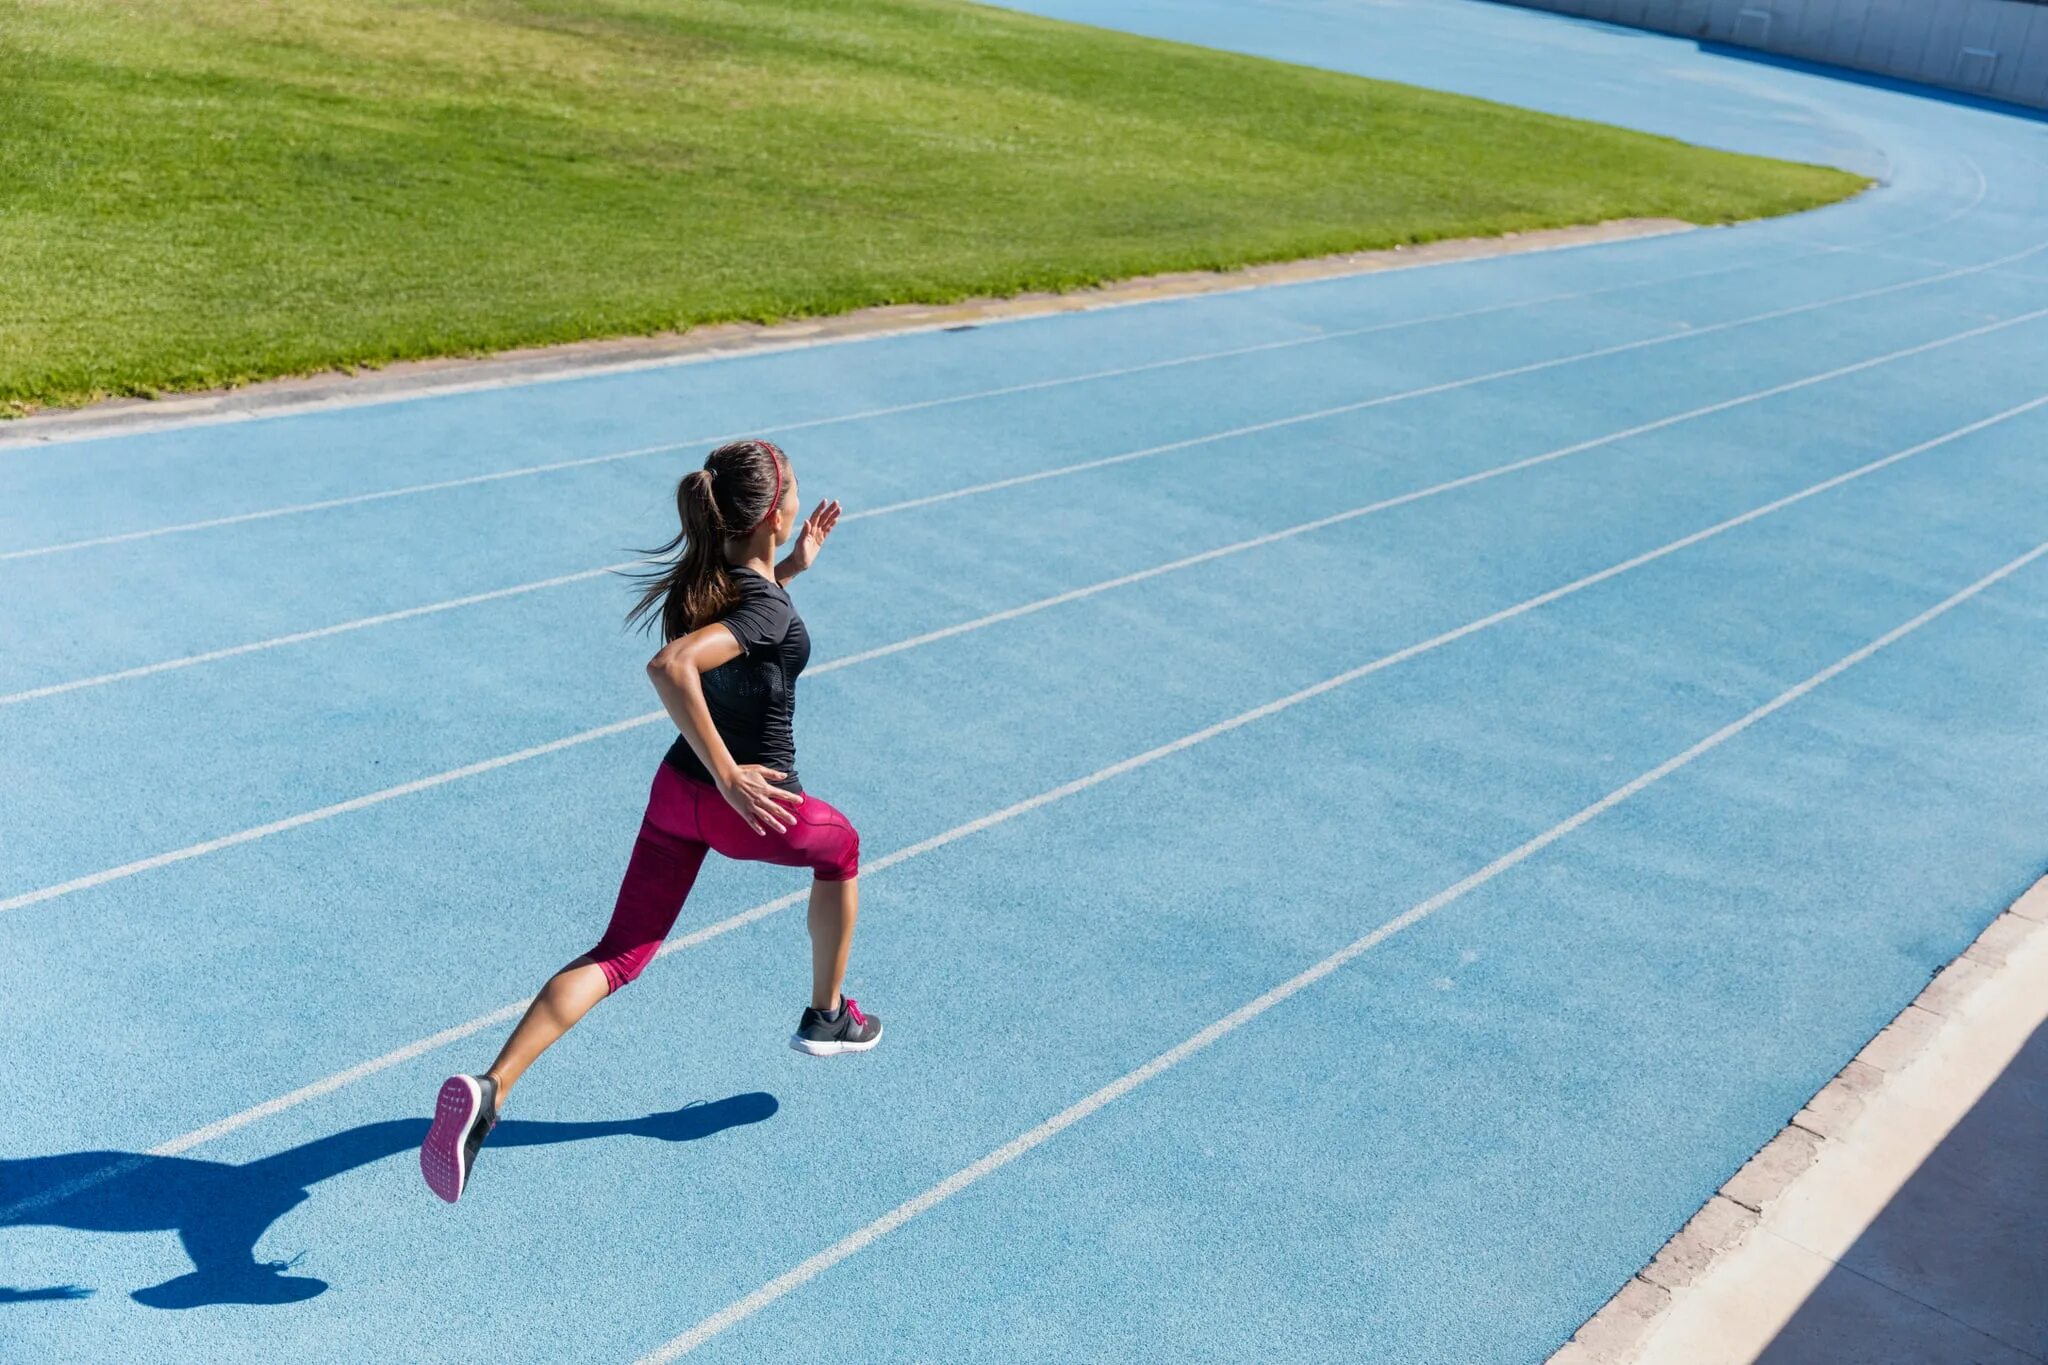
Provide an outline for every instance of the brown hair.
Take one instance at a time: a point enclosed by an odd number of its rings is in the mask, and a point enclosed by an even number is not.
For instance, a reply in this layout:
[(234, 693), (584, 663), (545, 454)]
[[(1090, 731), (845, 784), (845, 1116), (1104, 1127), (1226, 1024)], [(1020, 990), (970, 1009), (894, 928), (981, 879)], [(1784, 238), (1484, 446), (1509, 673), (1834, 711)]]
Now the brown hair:
[(636, 576), (645, 588), (626, 619), (628, 625), (648, 628), (659, 618), (664, 641), (673, 640), (721, 618), (733, 606), (738, 593), (723, 553), (726, 540), (751, 534), (773, 514), (784, 490), (786, 460), (779, 448), (766, 440), (750, 439), (730, 442), (709, 453), (702, 468), (687, 475), (678, 483), (676, 498), (681, 528), (673, 539), (646, 554), (656, 563)]

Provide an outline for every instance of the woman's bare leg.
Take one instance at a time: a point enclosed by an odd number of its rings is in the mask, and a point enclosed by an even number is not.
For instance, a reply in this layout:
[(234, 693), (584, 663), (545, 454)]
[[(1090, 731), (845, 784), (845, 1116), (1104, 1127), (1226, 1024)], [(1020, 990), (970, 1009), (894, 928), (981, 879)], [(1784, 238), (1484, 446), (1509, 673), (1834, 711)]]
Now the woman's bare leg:
[[(610, 983), (603, 969), (583, 954), (555, 974), (537, 995), (486, 1074), (496, 1081), (499, 1106), (531, 1063), (610, 993)], [(841, 881), (813, 881), (807, 922), (812, 943), (813, 972), (812, 1005), (825, 1010), (837, 1007), (858, 913), (858, 878)]]
[(611, 992), (605, 972), (586, 954), (572, 961), (552, 976), (530, 1005), (487, 1073), (497, 1082), (497, 1101), (501, 1108), (505, 1097), (532, 1061), (575, 1025), (587, 1012)]
[(812, 1006), (822, 1010), (837, 1008), (858, 913), (858, 878), (841, 881), (814, 880), (809, 902), (808, 927), (812, 948), (813, 969)]

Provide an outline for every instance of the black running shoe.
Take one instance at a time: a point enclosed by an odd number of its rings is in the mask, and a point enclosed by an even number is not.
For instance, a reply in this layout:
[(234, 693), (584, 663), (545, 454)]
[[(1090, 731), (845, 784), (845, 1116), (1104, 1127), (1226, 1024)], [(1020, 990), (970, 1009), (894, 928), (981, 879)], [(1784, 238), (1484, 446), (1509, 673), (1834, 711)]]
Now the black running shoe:
[(420, 1151), (420, 1166), (426, 1182), (437, 1196), (449, 1203), (457, 1202), (465, 1191), (479, 1149), (497, 1121), (497, 1082), (489, 1076), (449, 1076), (439, 1092), (434, 1119)]
[(843, 998), (841, 1008), (833, 1013), (806, 1006), (801, 1017), (798, 1029), (789, 1042), (792, 1049), (814, 1056), (826, 1056), (869, 1050), (877, 1044), (882, 1034), (882, 1025), (879, 1018), (864, 1013), (853, 998)]

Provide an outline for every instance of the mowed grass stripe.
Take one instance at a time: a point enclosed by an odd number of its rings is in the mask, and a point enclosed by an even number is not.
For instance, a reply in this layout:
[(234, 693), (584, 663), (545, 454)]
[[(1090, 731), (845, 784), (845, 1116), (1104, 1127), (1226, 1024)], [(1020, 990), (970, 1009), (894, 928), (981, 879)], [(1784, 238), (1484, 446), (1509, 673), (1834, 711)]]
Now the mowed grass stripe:
[(1716, 222), (1797, 210), (1846, 196), (1864, 182), (1843, 172), (1761, 160), (1468, 99), (939, 0), (357, 0), (167, 0), (144, 11), (102, 0), (50, 6), (2, 0), (11, 79), (0, 92), (0, 298), (0, 402), (22, 407), (399, 359), (1096, 282), (1150, 271), (1203, 268), (1639, 215)]

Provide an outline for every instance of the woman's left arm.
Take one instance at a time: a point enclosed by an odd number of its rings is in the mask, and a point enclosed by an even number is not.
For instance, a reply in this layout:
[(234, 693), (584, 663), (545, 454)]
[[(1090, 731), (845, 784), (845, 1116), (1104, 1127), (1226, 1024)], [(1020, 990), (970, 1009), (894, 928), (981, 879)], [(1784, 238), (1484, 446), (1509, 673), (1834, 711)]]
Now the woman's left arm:
[(775, 568), (775, 578), (778, 585), (786, 586), (793, 578), (810, 567), (840, 518), (842, 507), (836, 500), (827, 500), (820, 503), (800, 528), (788, 554)]

